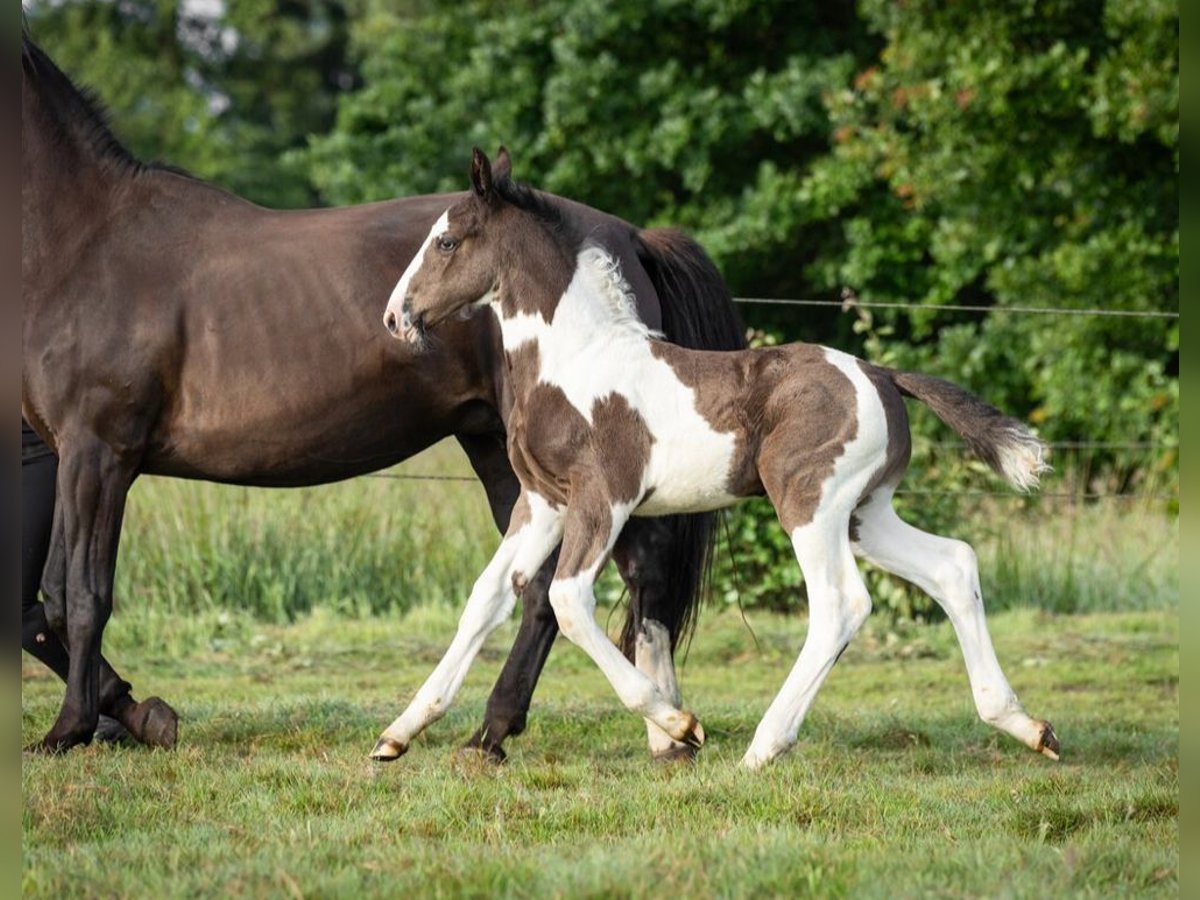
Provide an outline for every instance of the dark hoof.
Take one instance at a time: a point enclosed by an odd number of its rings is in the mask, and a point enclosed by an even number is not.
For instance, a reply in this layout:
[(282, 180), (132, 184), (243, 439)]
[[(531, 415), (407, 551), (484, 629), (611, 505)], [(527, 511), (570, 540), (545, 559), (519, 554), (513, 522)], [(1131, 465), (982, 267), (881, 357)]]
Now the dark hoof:
[(655, 762), (667, 765), (675, 763), (691, 763), (695, 761), (698, 747), (687, 744), (675, 744), (668, 749), (654, 753), (652, 757)]
[(1053, 760), (1058, 761), (1060, 757), (1060, 745), (1057, 737), (1051, 724), (1047, 722), (1043, 724), (1043, 728), (1038, 745), (1035, 749)]
[(122, 715), (122, 722), (135, 740), (146, 746), (173, 749), (177, 743), (178, 727), (178, 715), (168, 703), (157, 697), (151, 697), (136, 704), (127, 712)]
[(390, 762), (404, 755), (407, 751), (408, 747), (395, 740), (385, 737), (381, 737), (377, 742), (370, 755), (371, 759), (382, 762)]
[(100, 743), (113, 744), (125, 743), (131, 740), (132, 736), (126, 727), (115, 718), (101, 714), (97, 727), (93, 736), (93, 740)]

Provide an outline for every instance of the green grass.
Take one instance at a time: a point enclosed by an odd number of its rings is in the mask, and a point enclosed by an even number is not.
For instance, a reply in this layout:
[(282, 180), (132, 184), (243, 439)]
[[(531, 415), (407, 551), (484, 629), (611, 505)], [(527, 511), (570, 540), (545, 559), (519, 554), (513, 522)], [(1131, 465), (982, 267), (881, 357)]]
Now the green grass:
[[(714, 598), (684, 659), (682, 683), (687, 704), (704, 722), (709, 741), (694, 767), (663, 767), (648, 762), (642, 724), (623, 709), (591, 661), (561, 641), (540, 684), (529, 730), (509, 743), (510, 761), (501, 768), (456, 763), (453, 751), (481, 720), (484, 702), (516, 627), (511, 623), (484, 649), (456, 706), (397, 764), (372, 765), (365, 754), (434, 665), (450, 639), (459, 607), (497, 540), (478, 484), (369, 479), (312, 489), (274, 492), (147, 478), (132, 493), (106, 652), (138, 690), (167, 697), (182, 713), (181, 748), (171, 753), (103, 747), (23, 760), (23, 887), (27, 896), (430, 896), (643, 896), (656, 895), (981, 896), (1177, 894), (1179, 520), (1125, 501), (1086, 505), (982, 503), (951, 532), (979, 550), (984, 595), (1001, 660), (1029, 711), (1056, 724), (1065, 758), (1055, 765), (977, 722), (952, 629), (897, 617), (907, 594), (900, 584), (873, 578), (877, 612), (831, 674), (791, 754), (759, 774), (742, 773), (736, 764), (803, 642), (804, 618), (749, 609), (744, 623), (729, 592)], [(31, 742), (50, 727), (62, 687), (28, 657), (24, 669), (23, 740)], [(391, 473), (469, 471), (457, 449), (443, 445)], [(619, 626), (619, 583), (609, 574), (600, 587), (612, 630)], [(760, 543), (719, 552), (763, 556)], [(785, 555), (767, 566), (795, 566)]]
[[(24, 893), (29, 896), (364, 896), (639, 896), (660, 895), (981, 896), (1173, 894), (1178, 892), (1178, 626), (1173, 611), (1063, 616), (1023, 609), (992, 617), (998, 652), (1028, 709), (1053, 721), (1063, 741), (1064, 761), (1055, 765), (976, 721), (956, 643), (949, 627), (871, 621), (831, 674), (791, 754), (756, 775), (735, 766), (765, 706), (784, 678), (804, 633), (802, 618), (750, 613), (757, 646), (735, 611), (705, 616), (681, 674), (685, 697), (704, 722), (709, 740), (694, 767), (661, 767), (647, 761), (642, 724), (621, 708), (600, 674), (579, 650), (559, 642), (538, 692), (529, 730), (509, 743), (510, 761), (500, 768), (454, 763), (454, 749), (476, 724), (513, 627), (486, 647), (454, 709), (394, 765), (370, 764), (365, 753), (445, 648), (455, 617), (446, 607), (422, 607), (405, 616), (349, 621), (323, 609), (288, 626), (256, 625), (243, 643), (176, 656), (147, 647), (121, 655), (140, 688), (172, 699), (183, 714), (180, 749), (172, 753), (104, 747), (24, 760)], [(31, 661), (25, 671), (23, 739), (37, 738), (53, 719), (61, 688)]]

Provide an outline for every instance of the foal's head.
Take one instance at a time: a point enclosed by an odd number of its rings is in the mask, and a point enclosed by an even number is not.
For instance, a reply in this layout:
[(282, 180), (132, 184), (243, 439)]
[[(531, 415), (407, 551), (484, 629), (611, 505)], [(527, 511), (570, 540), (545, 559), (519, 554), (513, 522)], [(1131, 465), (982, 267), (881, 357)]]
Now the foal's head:
[(494, 167), (480, 149), (474, 148), (471, 169), (472, 191), (442, 214), (403, 274), (389, 300), (384, 317), (385, 325), (394, 336), (422, 346), (426, 331), (460, 311), (492, 301), (502, 272), (511, 257), (513, 231), (529, 227), (526, 220), (509, 200), (515, 190), (511, 182), (511, 163), (507, 151), (501, 146)]

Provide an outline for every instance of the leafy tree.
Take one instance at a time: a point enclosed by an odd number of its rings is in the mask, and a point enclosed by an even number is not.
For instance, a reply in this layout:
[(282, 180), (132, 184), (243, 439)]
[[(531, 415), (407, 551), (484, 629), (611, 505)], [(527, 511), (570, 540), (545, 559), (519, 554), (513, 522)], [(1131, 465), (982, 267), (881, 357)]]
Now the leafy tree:
[(92, 88), (106, 104), (118, 134), (138, 156), (175, 163), (255, 201), (282, 208), (310, 205), (317, 199), (303, 168), (281, 161), (281, 155), (332, 124), (337, 92), (357, 85), (356, 74), (346, 63), (349, 5), (339, 0), (300, 3), (293, 0), (249, 0), (181, 3), (176, 0), (68, 0), (32, 3), (27, 14), (32, 35), (76, 81)]
[(1138, 311), (1178, 309), (1178, 133), (1177, 10), (1171, 1), (1139, 2), (895, 3), (867, 0), (861, 13), (888, 41), (877, 62), (828, 99), (836, 148), (807, 174), (800, 195), (843, 224), (844, 246), (811, 267), (814, 282), (851, 284), (863, 300), (922, 303), (931, 311), (880, 314), (875, 353), (902, 364), (922, 365), (967, 382), (1010, 410), (1028, 414), (1051, 438), (1175, 443), (1178, 404), (1178, 325), (1161, 319), (992, 315), (963, 322), (934, 310), (954, 303)]

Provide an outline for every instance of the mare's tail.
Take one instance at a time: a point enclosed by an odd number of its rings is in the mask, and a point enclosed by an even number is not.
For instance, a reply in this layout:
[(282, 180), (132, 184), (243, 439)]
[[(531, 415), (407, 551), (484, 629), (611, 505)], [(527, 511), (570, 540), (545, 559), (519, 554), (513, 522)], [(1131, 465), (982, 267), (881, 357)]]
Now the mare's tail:
[(1022, 422), (1001, 412), (964, 389), (950, 382), (933, 376), (883, 369), (901, 392), (924, 403), (945, 423), (960, 435), (972, 451), (1012, 485), (1023, 492), (1038, 487), (1041, 473), (1051, 469), (1045, 462), (1046, 445)]
[[(677, 229), (657, 228), (639, 231), (636, 240), (639, 258), (658, 294), (662, 318), (662, 331), (668, 341), (692, 349), (733, 350), (746, 348), (745, 331), (733, 305), (732, 296), (719, 271), (698, 243)], [(691, 634), (712, 562), (718, 521), (716, 512), (664, 517), (670, 531), (670, 543), (664, 572), (666, 597), (670, 607), (662, 612), (672, 620), (663, 622), (672, 635), (672, 651), (681, 636)], [(632, 658), (636, 635), (634, 611), (631, 607), (621, 634), (621, 649)]]

